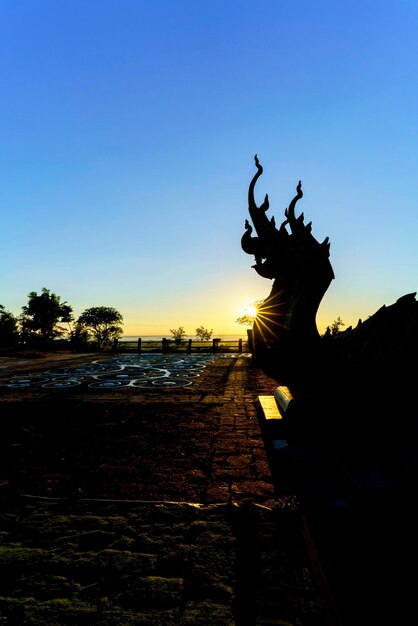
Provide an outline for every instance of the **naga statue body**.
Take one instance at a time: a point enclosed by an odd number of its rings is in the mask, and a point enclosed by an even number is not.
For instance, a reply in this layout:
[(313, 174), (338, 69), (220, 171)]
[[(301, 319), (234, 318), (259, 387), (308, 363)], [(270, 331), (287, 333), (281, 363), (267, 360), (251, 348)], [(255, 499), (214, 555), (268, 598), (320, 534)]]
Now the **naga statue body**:
[(269, 200), (267, 194), (261, 206), (257, 206), (254, 195), (256, 182), (264, 171), (256, 154), (255, 163), (257, 170), (249, 186), (248, 197), (249, 212), (252, 223), (245, 221), (245, 232), (241, 239), (241, 246), (245, 252), (254, 256), (255, 262), (253, 267), (259, 275), (273, 281), (271, 292), (258, 308), (253, 328), (253, 346), (257, 358), (278, 355), (304, 356), (321, 340), (316, 325), (316, 316), (319, 305), (334, 276), (329, 259), (330, 246), (328, 236), (321, 244), (312, 236), (312, 223), (305, 224), (303, 212), (297, 218), (295, 212), (296, 204), (303, 196), (301, 181), (297, 185), (295, 196), (284, 213), (285, 219), (277, 229), (274, 217), (268, 218)]

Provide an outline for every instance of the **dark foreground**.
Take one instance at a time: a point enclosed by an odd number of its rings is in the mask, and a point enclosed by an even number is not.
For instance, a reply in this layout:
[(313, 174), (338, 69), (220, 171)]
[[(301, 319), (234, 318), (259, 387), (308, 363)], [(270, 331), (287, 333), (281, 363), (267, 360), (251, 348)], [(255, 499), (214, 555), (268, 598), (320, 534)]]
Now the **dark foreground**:
[[(168, 626), (172, 625), (265, 626), (276, 624), (325, 625), (336, 623), (324, 580), (294, 493), (277, 492), (272, 475), (268, 452), (257, 407), (257, 394), (273, 390), (277, 383), (252, 369), (248, 357), (215, 359), (190, 386), (177, 390), (17, 389), (1, 387), (2, 433), (0, 463), (1, 490), (0, 623), (11, 625), (119, 625)], [(51, 368), (51, 363), (43, 362), (5, 367), (3, 378), (10, 377), (14, 366), (21, 374)]]
[[(128, 625), (335, 626), (409, 623), (414, 615), (416, 544), (413, 480), (404, 480), (417, 460), (400, 455), (406, 468), (399, 481), (392, 469), (375, 462), (362, 469), (361, 422), (347, 422), (346, 408), (325, 417), (346, 423), (336, 446), (312, 431), (308, 444), (294, 436), (287, 448), (274, 448), (282, 434), (273, 432), (260, 415), (257, 395), (272, 394), (279, 382), (255, 367), (247, 356), (214, 359), (188, 387), (172, 389), (103, 389), (80, 387), (65, 389), (16, 389), (0, 386), (2, 429), (0, 464), (1, 505), (0, 592), (0, 623), (14, 626), (44, 624)], [(53, 362), (9, 362), (0, 379), (51, 370)], [(91, 354), (67, 363), (73, 365), (91, 362)], [(378, 439), (370, 432), (367, 440)]]

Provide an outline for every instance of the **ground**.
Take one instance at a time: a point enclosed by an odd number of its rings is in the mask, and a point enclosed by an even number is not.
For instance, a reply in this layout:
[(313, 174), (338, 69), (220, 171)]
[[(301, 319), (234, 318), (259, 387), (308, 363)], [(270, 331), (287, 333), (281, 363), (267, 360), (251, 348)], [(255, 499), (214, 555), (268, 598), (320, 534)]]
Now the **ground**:
[[(76, 387), (69, 389), (19, 389), (0, 387), (3, 432), (1, 441), (0, 470), (2, 497), (0, 568), (5, 575), (0, 600), (0, 623), (16, 626), (43, 624), (76, 624), (172, 626), (270, 626), (274, 624), (327, 625), (336, 623), (332, 607), (294, 494), (283, 492), (273, 481), (256, 395), (273, 392), (278, 383), (252, 366), (250, 356), (216, 358), (189, 386), (173, 389), (97, 389)], [(57, 365), (57, 354), (35, 359), (2, 360), (0, 383), (11, 376), (41, 373)], [(99, 355), (61, 355), (61, 366), (86, 364)]]

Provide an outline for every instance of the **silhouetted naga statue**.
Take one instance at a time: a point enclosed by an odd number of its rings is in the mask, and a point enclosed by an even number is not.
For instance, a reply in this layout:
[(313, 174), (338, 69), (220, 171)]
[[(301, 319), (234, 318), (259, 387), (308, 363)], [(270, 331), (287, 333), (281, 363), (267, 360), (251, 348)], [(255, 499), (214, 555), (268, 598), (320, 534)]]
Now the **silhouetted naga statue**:
[[(245, 224), (245, 232), (241, 240), (242, 249), (256, 258), (253, 267), (261, 277), (274, 280), (270, 294), (259, 307), (253, 330), (253, 339), (256, 356), (260, 357), (275, 354), (301, 356), (312, 348), (320, 339), (316, 324), (316, 316), (319, 305), (334, 276), (329, 259), (329, 245), (328, 237), (320, 244), (311, 233), (311, 222), (305, 225), (303, 212), (299, 217), (294, 216), (296, 204), (303, 196), (300, 180), (297, 186), (297, 193), (284, 213), (286, 218), (277, 229), (274, 217), (268, 218), (269, 201), (267, 194), (263, 203), (258, 207), (255, 201), (254, 194), (255, 185), (263, 171), (256, 154), (255, 159), (257, 170), (250, 184), (248, 193), (249, 211), (253, 226), (246, 219)], [(252, 236), (254, 226), (257, 236)]]

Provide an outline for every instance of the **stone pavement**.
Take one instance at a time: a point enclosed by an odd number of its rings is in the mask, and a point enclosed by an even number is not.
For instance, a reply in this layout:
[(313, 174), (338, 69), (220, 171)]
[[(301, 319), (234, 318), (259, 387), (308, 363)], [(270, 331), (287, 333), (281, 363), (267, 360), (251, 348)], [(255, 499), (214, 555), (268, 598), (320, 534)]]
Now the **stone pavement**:
[[(256, 396), (273, 392), (277, 383), (252, 366), (249, 356), (216, 359), (192, 386), (174, 391), (140, 392), (130, 389), (101, 392), (87, 390), (35, 391), (29, 395), (0, 387), (0, 402), (5, 433), (1, 444), (0, 481), (2, 488), (0, 530), (4, 541), (0, 553), (0, 574), (8, 572), (7, 582), (0, 591), (0, 624), (77, 624), (171, 626), (271, 626), (276, 625), (337, 626), (338, 622), (306, 524), (293, 494), (283, 494), (272, 472)], [(39, 371), (51, 365), (44, 362), (25, 369)]]

